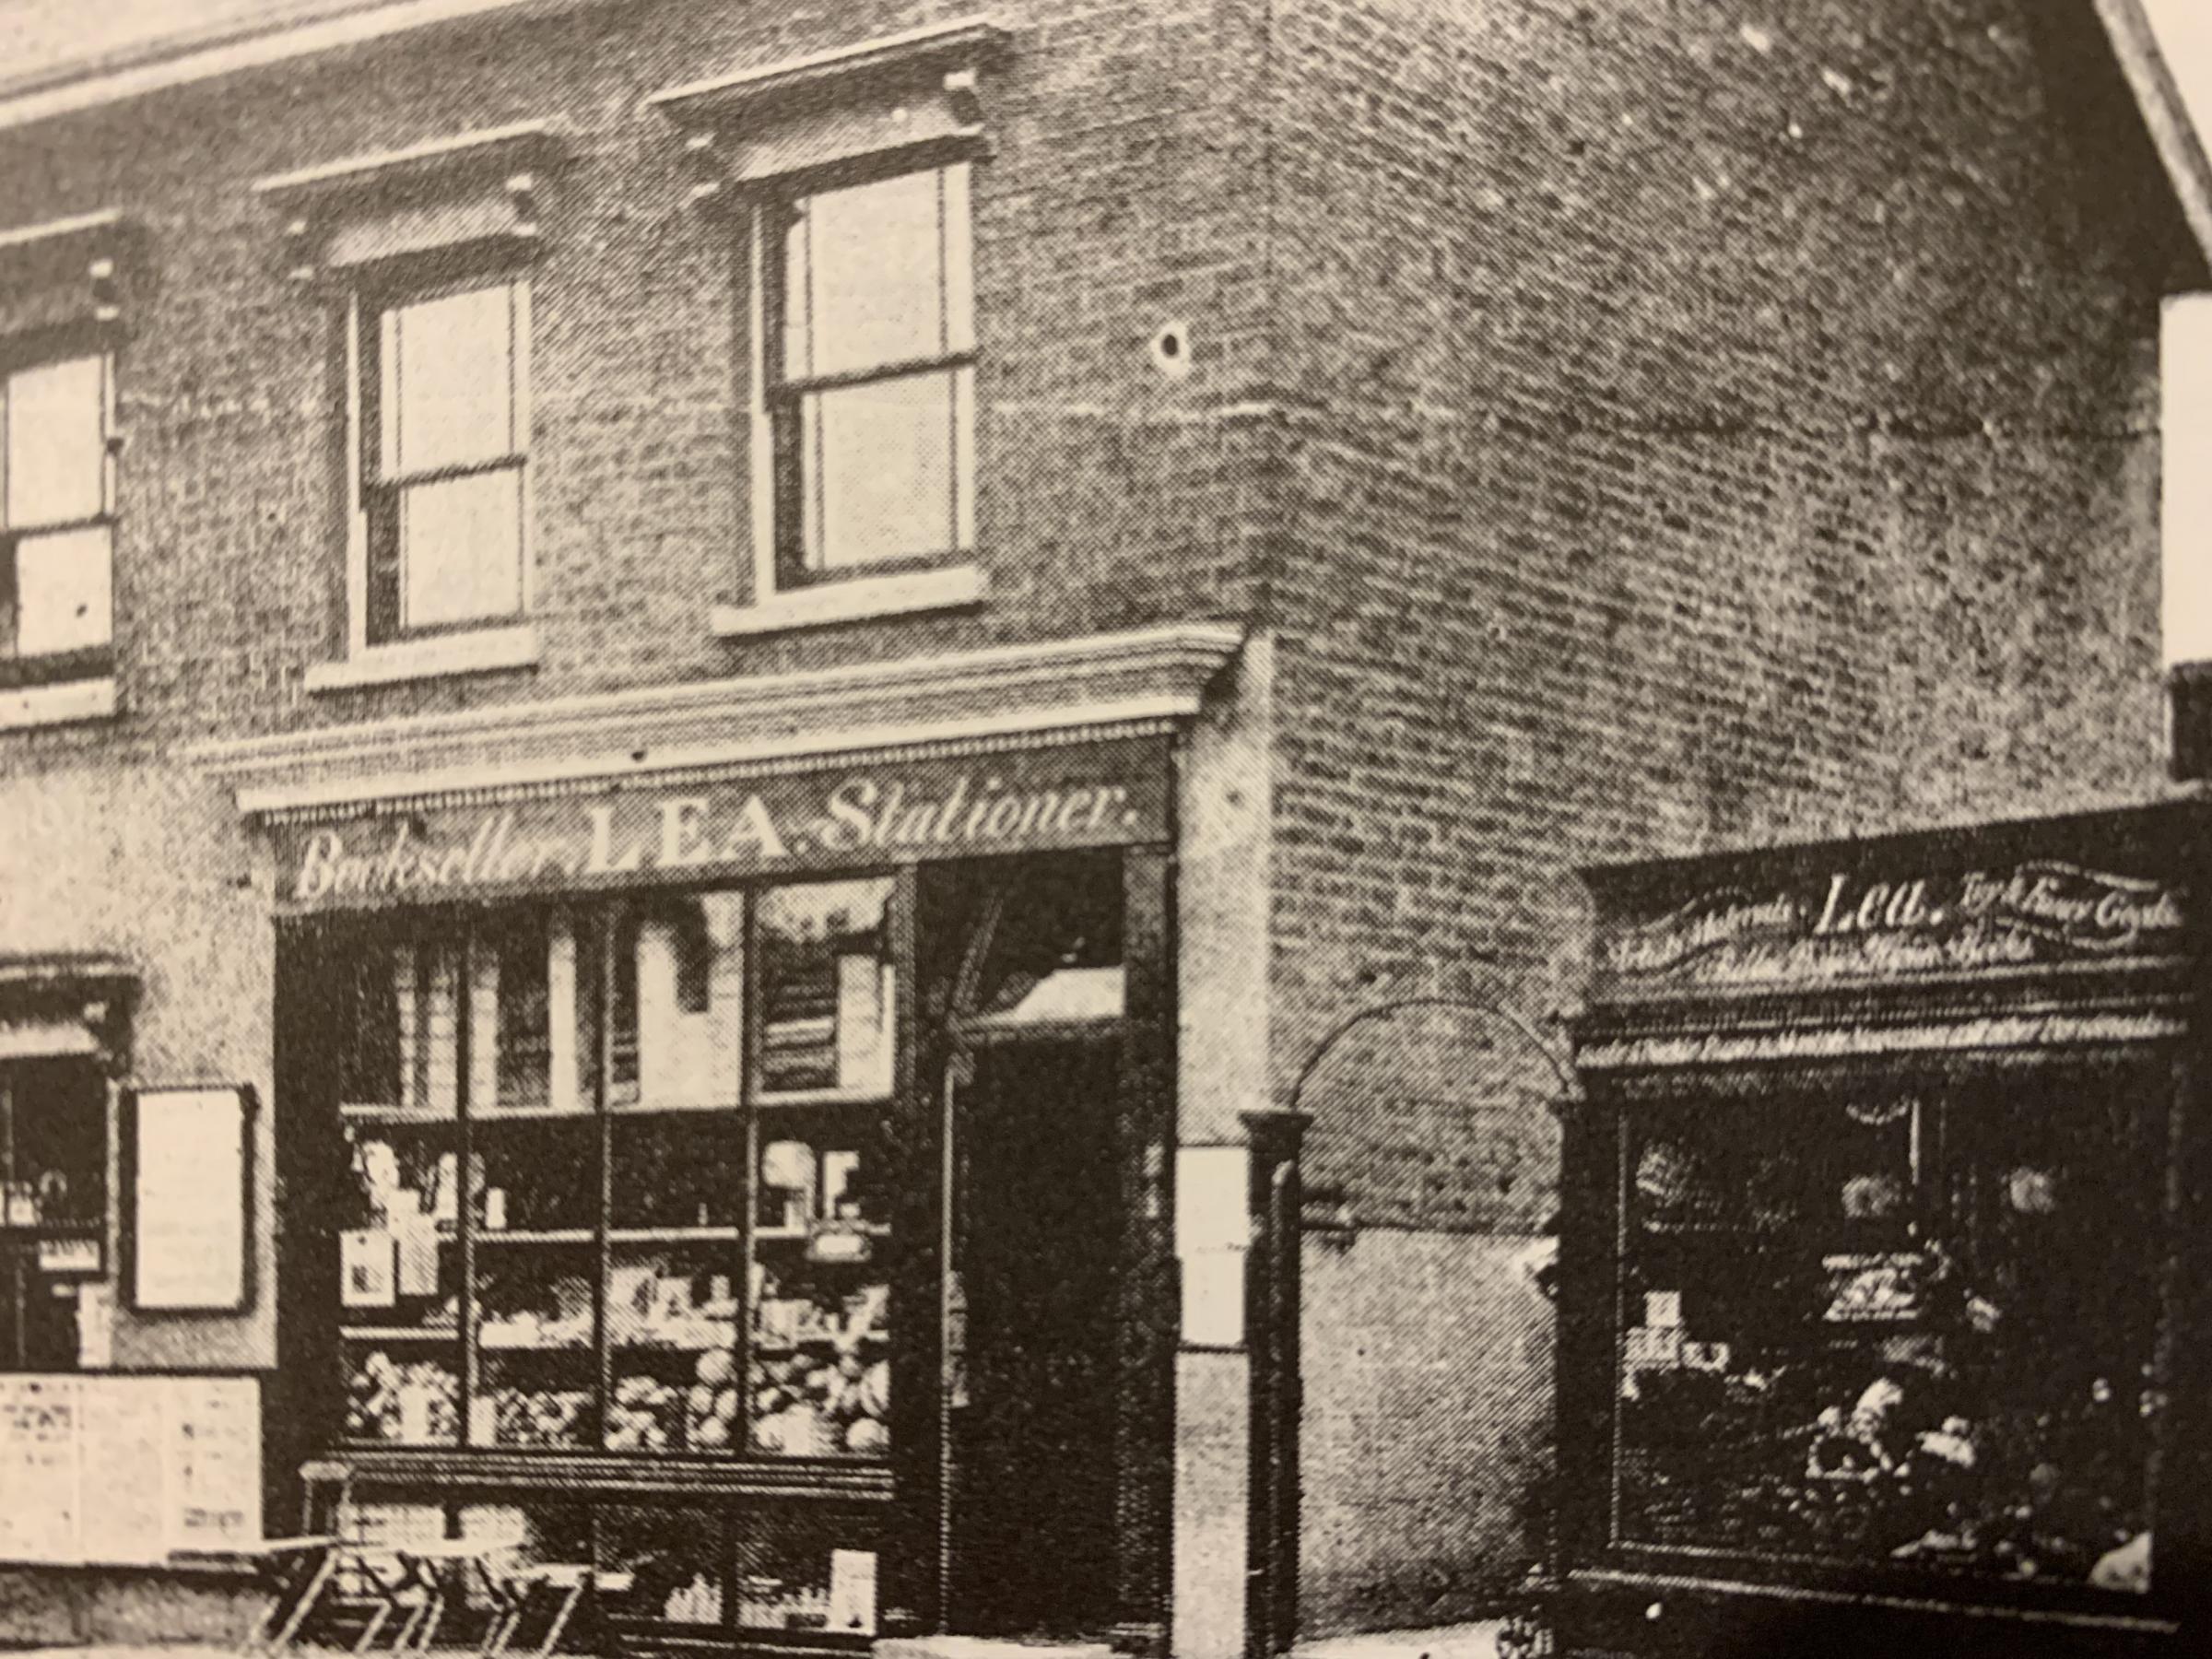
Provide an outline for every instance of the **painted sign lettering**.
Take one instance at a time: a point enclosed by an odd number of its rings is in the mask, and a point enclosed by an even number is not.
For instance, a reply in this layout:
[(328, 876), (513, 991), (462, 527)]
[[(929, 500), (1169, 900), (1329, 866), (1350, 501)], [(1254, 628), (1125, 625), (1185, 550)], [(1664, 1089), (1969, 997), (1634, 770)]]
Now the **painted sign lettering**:
[(340, 821), (277, 825), (278, 904), (294, 912), (522, 892), (1151, 841), (1169, 836), (1165, 740), (1125, 739), (1116, 743), (722, 782), (656, 791), (629, 786), (606, 793), (413, 811), (386, 810)]
[(1793, 890), (1758, 892), (1735, 887), (1705, 893), (1656, 918), (1613, 925), (1598, 940), (1598, 971), (1612, 982), (1670, 982), (1720, 985), (1910, 976), (2177, 952), (2187, 919), (2184, 893), (2169, 884), (2052, 859), (1988, 869), (1871, 876), (1841, 869)]

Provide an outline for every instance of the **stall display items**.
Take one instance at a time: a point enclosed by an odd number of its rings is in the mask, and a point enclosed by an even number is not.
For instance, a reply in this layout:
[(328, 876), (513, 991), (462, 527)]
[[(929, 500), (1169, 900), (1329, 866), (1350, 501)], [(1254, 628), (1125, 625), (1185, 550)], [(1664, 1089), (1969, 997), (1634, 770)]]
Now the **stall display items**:
[(2204, 1364), (2172, 1333), (2205, 1328), (2206, 1193), (2179, 1171), (2205, 1166), (2205, 953), (2190, 905), (2212, 818), (2182, 806), (1596, 871), (1598, 971), (1576, 1038), (1583, 1098), (1569, 1113), (1561, 1264), (1562, 1629), (1568, 1652), (1685, 1653), (1726, 1648), (1794, 1606), (1866, 1651), (2099, 1654), (2194, 1652), (2191, 1590), (2162, 1567), (2160, 1543), (2203, 1535), (2208, 1411)]

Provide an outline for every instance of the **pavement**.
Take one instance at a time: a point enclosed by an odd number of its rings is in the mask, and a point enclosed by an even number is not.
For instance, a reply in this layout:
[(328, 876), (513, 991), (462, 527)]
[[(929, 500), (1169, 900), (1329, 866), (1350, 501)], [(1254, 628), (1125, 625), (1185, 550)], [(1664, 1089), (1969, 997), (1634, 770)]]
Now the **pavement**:
[[(1497, 1659), (1497, 1623), (1484, 1622), (1421, 1630), (1395, 1630), (1300, 1642), (1289, 1659)], [(237, 1650), (195, 1643), (75, 1646), (14, 1650), (0, 1642), (0, 1653), (6, 1659), (236, 1659)], [(1010, 1642), (978, 1642), (976, 1659), (1010, 1659), (1031, 1653), (1052, 1659), (1067, 1650)], [(431, 1650), (430, 1659), (474, 1659), (475, 1649)], [(300, 1650), (312, 1656), (316, 1650)]]

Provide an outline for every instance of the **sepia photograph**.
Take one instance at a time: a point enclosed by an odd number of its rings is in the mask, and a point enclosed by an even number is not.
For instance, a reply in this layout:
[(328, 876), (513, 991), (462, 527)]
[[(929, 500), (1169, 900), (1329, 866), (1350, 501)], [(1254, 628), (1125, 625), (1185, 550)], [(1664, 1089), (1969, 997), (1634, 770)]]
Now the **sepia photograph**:
[(0, 1659), (2182, 1659), (2212, 1652), (2212, 0), (0, 0)]

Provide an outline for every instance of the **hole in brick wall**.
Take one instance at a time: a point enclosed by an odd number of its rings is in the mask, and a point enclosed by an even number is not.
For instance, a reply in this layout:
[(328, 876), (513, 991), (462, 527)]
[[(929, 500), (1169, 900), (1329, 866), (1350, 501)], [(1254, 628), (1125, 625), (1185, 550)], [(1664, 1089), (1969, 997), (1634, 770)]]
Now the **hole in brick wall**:
[(1189, 324), (1180, 322), (1165, 324), (1154, 333), (1148, 349), (1155, 368), (1167, 378), (1177, 380), (1187, 378), (1191, 371), (1191, 344)]

